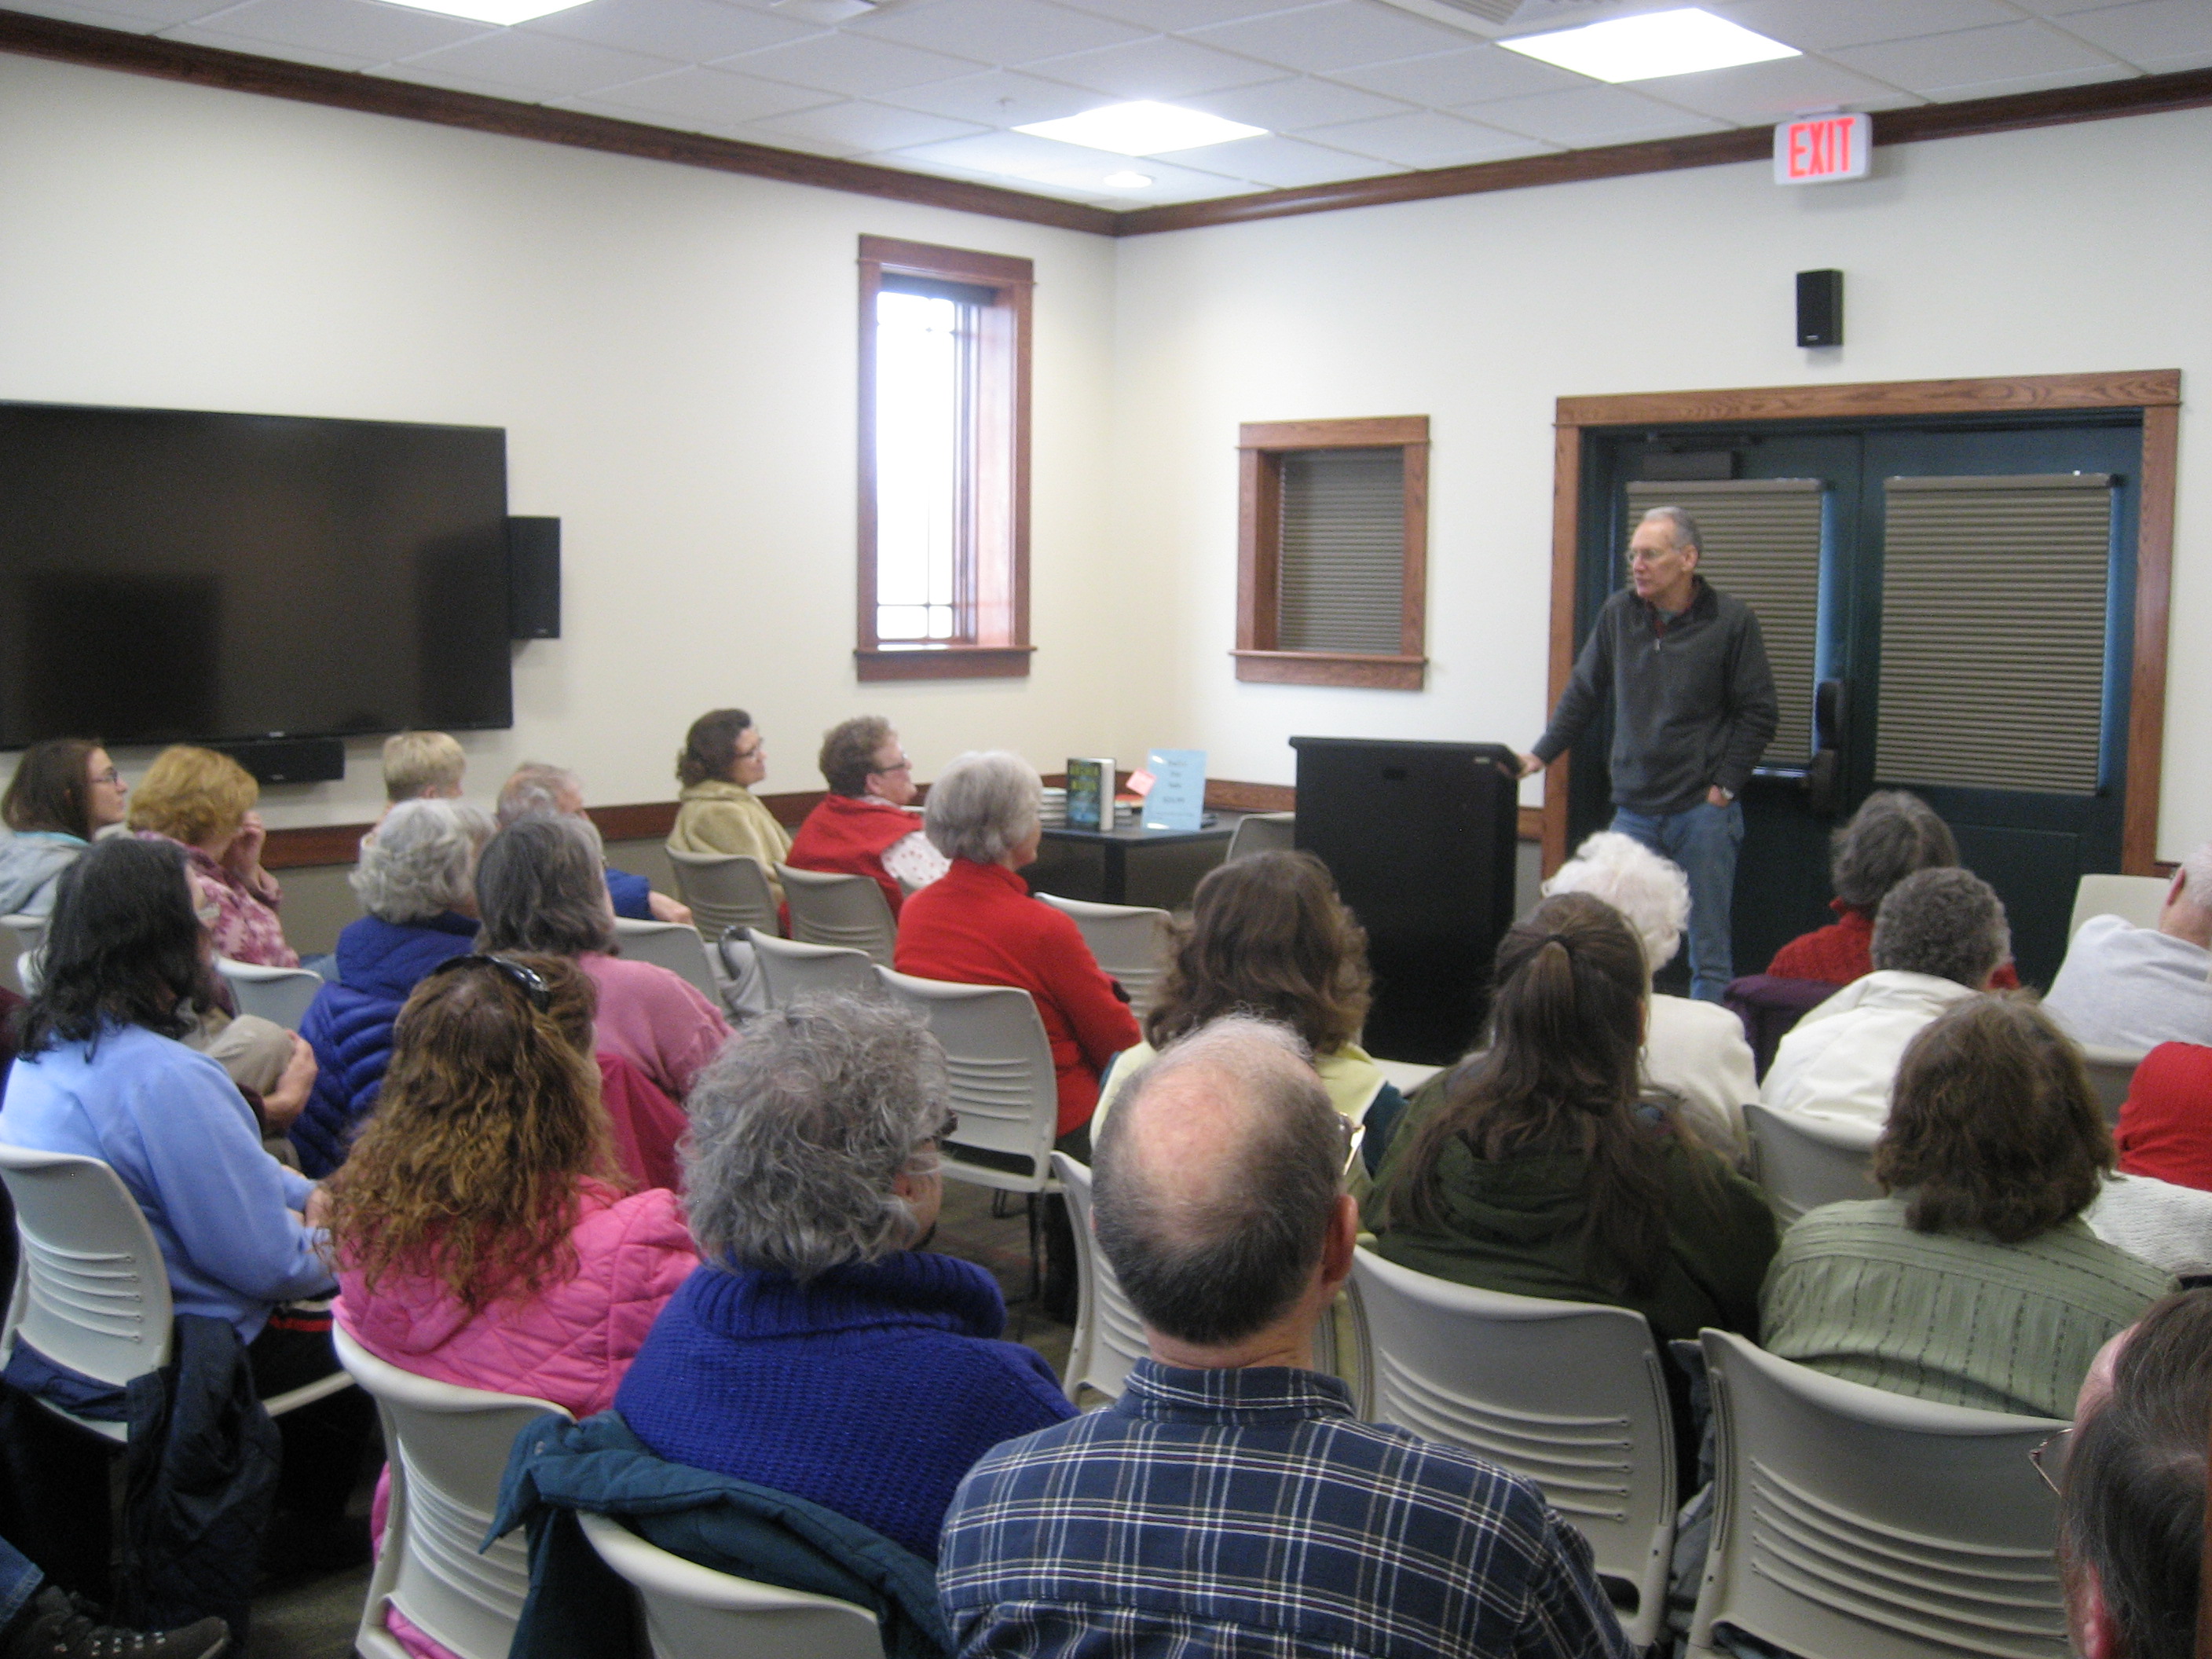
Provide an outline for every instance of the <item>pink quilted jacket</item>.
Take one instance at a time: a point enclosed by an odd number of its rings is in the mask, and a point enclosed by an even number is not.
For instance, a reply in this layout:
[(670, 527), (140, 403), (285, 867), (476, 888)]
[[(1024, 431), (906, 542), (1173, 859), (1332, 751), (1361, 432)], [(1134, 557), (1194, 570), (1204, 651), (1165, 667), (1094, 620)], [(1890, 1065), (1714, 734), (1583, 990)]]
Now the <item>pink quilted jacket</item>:
[(578, 1190), (579, 1215), (571, 1235), (579, 1264), (575, 1276), (526, 1302), (497, 1302), (472, 1316), (434, 1279), (385, 1275), (370, 1295), (357, 1273), (342, 1269), (336, 1317), (347, 1333), (374, 1355), (418, 1376), (459, 1386), (540, 1398), (562, 1406), (580, 1418), (609, 1408), (623, 1376), (665, 1302), (699, 1262), (673, 1192), (654, 1188), (626, 1197), (605, 1183), (587, 1180)]

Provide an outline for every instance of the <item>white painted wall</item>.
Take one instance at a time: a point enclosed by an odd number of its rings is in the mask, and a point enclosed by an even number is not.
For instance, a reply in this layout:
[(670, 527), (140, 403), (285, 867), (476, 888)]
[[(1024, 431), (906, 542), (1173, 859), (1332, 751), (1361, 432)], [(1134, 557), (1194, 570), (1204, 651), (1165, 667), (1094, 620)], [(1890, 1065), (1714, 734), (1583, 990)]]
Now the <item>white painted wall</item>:
[[(2201, 302), (2212, 253), (2212, 110), (1877, 150), (1876, 176), (1864, 184), (1782, 190), (1761, 163), (1479, 196), (1127, 240), (1119, 246), (1117, 475), (1143, 484), (1116, 495), (1120, 541), (1155, 558), (1142, 623), (1171, 641), (1178, 741), (1208, 749), (1218, 775), (1289, 782), (1291, 733), (1534, 741), (1545, 721), (1554, 401), (1559, 396), (1716, 387), (2182, 368), (2185, 398), (2212, 387), (2212, 313)], [(1233, 678), (1237, 424), (1249, 421), (1419, 414), (1432, 417), (1428, 690), (1419, 694), (1245, 684)], [(2175, 858), (2212, 831), (2212, 658), (2195, 645), (2212, 634), (2212, 429), (2184, 410), (2160, 854)], [(1822, 352), (1794, 346), (1794, 271), (1831, 265), (1846, 271), (1847, 345)]]
[[(1097, 237), (0, 55), (0, 398), (483, 424), (507, 428), (511, 509), (564, 520), (565, 637), (519, 649), (514, 730), (466, 735), (472, 795), (487, 796), (516, 760), (544, 757), (577, 767), (597, 803), (667, 799), (684, 729), (703, 709), (735, 702), (754, 712), (770, 745), (769, 790), (820, 788), (812, 759), (824, 728), (864, 709), (890, 715), (926, 778), (965, 747), (1012, 746), (1049, 771), (1071, 753), (1127, 753), (1151, 738), (1158, 682), (1127, 674), (1108, 617), (1122, 591), (1107, 530), (1114, 249)], [(1030, 257), (1036, 263), (1032, 637), (1041, 647), (1030, 680), (859, 687), (853, 674), (856, 237), (866, 232)], [(370, 817), (382, 799), (374, 742), (356, 744), (343, 784), (269, 791), (264, 816), (277, 825)]]

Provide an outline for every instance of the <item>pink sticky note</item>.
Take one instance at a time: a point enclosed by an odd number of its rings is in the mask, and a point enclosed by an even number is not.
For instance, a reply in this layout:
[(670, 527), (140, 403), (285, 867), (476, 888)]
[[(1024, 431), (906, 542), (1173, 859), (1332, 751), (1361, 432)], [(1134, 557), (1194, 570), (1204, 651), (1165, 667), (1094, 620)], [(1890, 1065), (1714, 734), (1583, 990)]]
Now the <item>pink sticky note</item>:
[(1128, 791), (1141, 798), (1149, 794), (1156, 781), (1154, 776), (1147, 771), (1140, 769), (1132, 773), (1127, 780), (1126, 787)]

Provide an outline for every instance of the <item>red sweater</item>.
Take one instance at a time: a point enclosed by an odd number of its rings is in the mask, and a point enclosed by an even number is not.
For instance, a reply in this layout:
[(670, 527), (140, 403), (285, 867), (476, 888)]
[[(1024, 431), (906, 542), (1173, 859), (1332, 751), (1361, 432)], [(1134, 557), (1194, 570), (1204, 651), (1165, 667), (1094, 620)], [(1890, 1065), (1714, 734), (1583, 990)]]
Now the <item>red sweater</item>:
[[(1778, 950), (1765, 972), (1771, 976), (1814, 981), (1839, 985), (1848, 984), (1874, 971), (1869, 951), (1875, 918), (1867, 912), (1836, 898), (1830, 905), (1839, 915), (1838, 921), (1798, 937)], [(2020, 982), (2014, 965), (2009, 961), (2001, 965), (1991, 979), (1992, 989), (2016, 989)]]
[(946, 876), (911, 896), (901, 917), (894, 962), (899, 973), (956, 983), (1012, 986), (1030, 992), (1049, 1040), (1057, 1073), (1059, 1109), (1056, 1134), (1064, 1136), (1088, 1121), (1097, 1104), (1098, 1075), (1109, 1059), (1141, 1040), (1137, 1022), (1109, 978), (1099, 969), (1073, 920), (1030, 896), (1021, 877), (1006, 867), (955, 858)]
[(2116, 1136), (2121, 1168), (2124, 1172), (2212, 1191), (2212, 1048), (2177, 1042), (2156, 1045), (2138, 1066), (2119, 1116)]
[(894, 917), (900, 914), (904, 896), (898, 882), (887, 872), (882, 861), (884, 854), (908, 835), (921, 830), (921, 815), (888, 803), (831, 793), (810, 812), (794, 837), (787, 860), (793, 867), (822, 872), (863, 875), (875, 880), (883, 890)]

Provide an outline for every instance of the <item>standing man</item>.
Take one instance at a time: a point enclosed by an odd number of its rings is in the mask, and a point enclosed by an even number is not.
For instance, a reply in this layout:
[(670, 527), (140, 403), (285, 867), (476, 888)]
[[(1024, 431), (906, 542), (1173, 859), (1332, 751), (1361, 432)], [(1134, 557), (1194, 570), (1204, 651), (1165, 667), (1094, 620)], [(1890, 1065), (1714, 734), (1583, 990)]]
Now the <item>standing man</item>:
[(1611, 825), (1683, 867), (1692, 900), (1689, 924), (1692, 997), (1717, 1002), (1732, 976), (1730, 911), (1737, 851), (1744, 832), (1739, 794), (1778, 726), (1779, 709), (1756, 615), (1698, 576), (1699, 532), (1689, 513), (1671, 505), (1647, 511), (1630, 540), (1631, 587), (1613, 594), (1601, 609), (1545, 733), (1521, 760), (1521, 777), (1539, 773), (1572, 745), (1608, 702), (1614, 720), (1609, 767), (1615, 816)]

